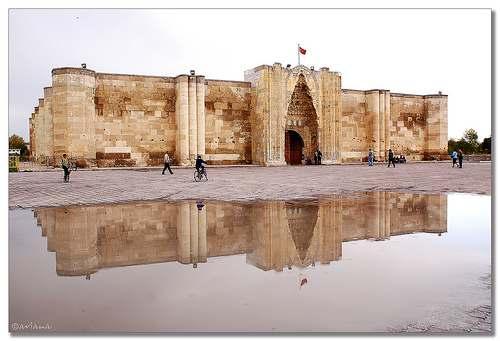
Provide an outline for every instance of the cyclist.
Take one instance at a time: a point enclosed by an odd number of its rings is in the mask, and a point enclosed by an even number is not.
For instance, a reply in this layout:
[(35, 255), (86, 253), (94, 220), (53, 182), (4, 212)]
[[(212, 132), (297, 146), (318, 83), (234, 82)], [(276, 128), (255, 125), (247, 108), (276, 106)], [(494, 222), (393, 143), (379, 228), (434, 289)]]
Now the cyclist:
[(198, 153), (196, 160), (195, 167), (197, 171), (201, 174), (203, 174), (205, 170), (205, 166), (204, 168), (203, 164), (207, 164), (206, 161), (203, 160), (199, 154)]

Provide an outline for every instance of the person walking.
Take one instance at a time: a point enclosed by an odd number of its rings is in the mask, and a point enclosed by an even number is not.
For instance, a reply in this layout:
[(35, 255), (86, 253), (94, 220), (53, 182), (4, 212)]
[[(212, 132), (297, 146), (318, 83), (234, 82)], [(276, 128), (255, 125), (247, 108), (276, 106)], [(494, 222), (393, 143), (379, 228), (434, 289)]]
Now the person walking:
[(457, 160), (458, 156), (457, 151), (454, 150), (451, 155), (452, 161), (452, 168), (454, 168), (457, 163)]
[(318, 165), (321, 165), (322, 154), (320, 150), (318, 149), (317, 148), (317, 153)]
[(314, 164), (317, 165), (318, 163), (318, 155), (316, 150), (314, 153)]
[(64, 171), (64, 181), (65, 183), (69, 182), (69, 177), (70, 173), (69, 168), (69, 161), (67, 158), (67, 154), (63, 154), (61, 162), (61, 165)]
[(391, 164), (392, 162), (392, 164), (395, 169), (395, 163), (393, 151), (390, 149), (389, 148), (388, 155), (388, 166), (389, 168)]
[(374, 155), (372, 150), (370, 147), (368, 154), (368, 166), (373, 166), (374, 159)]
[(171, 173), (169, 174), (173, 174), (172, 169), (171, 171), (170, 164), (171, 160), (168, 154), (169, 153), (165, 153), (164, 158), (164, 168), (162, 172), (162, 176), (163, 175), (165, 174), (165, 170), (168, 169), (168, 171)]
[(459, 168), (462, 168), (463, 158), (463, 153), (461, 149), (459, 149), (457, 154), (458, 158)]

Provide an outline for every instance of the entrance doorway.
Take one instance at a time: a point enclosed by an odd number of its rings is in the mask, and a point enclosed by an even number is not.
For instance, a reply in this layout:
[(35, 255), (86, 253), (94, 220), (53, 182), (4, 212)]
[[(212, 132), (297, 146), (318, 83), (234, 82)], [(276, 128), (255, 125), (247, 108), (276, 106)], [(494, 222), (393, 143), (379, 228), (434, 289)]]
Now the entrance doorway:
[(302, 157), (304, 145), (304, 142), (301, 137), (298, 133), (292, 130), (286, 130), (285, 133), (285, 160), (287, 164), (292, 165), (297, 165), (302, 163)]

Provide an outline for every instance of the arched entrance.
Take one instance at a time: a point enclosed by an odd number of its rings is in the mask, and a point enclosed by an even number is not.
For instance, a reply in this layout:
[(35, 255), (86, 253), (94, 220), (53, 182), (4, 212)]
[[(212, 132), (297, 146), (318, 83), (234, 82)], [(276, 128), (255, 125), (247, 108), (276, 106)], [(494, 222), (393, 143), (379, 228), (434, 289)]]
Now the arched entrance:
[(292, 130), (285, 130), (285, 160), (287, 164), (292, 165), (297, 165), (302, 163), (302, 159), (304, 144), (302, 137), (296, 132)]
[(309, 88), (304, 75), (300, 73), (290, 98), (286, 116), (285, 139), (285, 160), (287, 164), (300, 164), (302, 159), (303, 154), (306, 164), (312, 160), (316, 149), (318, 148), (318, 119)]
[(301, 262), (304, 262), (310, 246), (316, 225), (318, 217), (319, 206), (314, 204), (299, 204), (291, 202), (285, 202), (286, 211), (286, 215), (290, 232)]

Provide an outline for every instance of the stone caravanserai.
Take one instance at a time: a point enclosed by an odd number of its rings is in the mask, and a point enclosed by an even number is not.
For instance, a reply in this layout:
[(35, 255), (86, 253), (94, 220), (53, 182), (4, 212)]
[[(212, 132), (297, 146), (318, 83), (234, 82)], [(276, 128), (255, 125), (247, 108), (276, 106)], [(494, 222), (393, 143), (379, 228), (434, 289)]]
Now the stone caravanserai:
[(245, 72), (245, 81), (209, 80), (193, 71), (174, 77), (168, 77), (99, 73), (86, 68), (65, 67), (52, 69), (52, 86), (44, 88), (44, 95), (29, 119), (31, 155), (39, 162), (55, 163), (65, 152), (82, 167), (145, 166), (162, 164), (164, 154), (169, 153), (176, 165), (191, 165), (198, 153), (211, 164), (256, 164), (266, 166), (309, 163), (317, 149), (321, 151), (323, 164), (364, 161), (369, 148), (373, 149), (376, 160), (385, 161), (389, 147), (398, 155), (403, 154), (409, 160), (426, 160), (447, 157), (447, 94), (415, 95), (396, 93), (381, 89), (365, 90), (341, 89), (341, 74), (323, 66), (319, 71), (301, 65), (294, 67), (283, 67), (279, 62), (272, 65), (262, 65)]
[(341, 260), (343, 243), (367, 239), (377, 241), (387, 240), (394, 236), (417, 233), (425, 233), (439, 235), (447, 232), (447, 197), (442, 195), (429, 195), (402, 193), (369, 192), (354, 198), (337, 197), (310, 202), (278, 202), (267, 201), (256, 203), (209, 202), (205, 205), (187, 201), (176, 204), (164, 202), (148, 202), (98, 206), (77, 206), (34, 209), (35, 214), (42, 236), (46, 237), (46, 250), (55, 253), (55, 270), (59, 276), (84, 276), (93, 274), (101, 269), (125, 266), (177, 261), (183, 264), (205, 264), (209, 258), (233, 255), (245, 255), (246, 263), (266, 271), (270, 270), (281, 271), (292, 267), (303, 268), (320, 264), (328, 264)]

